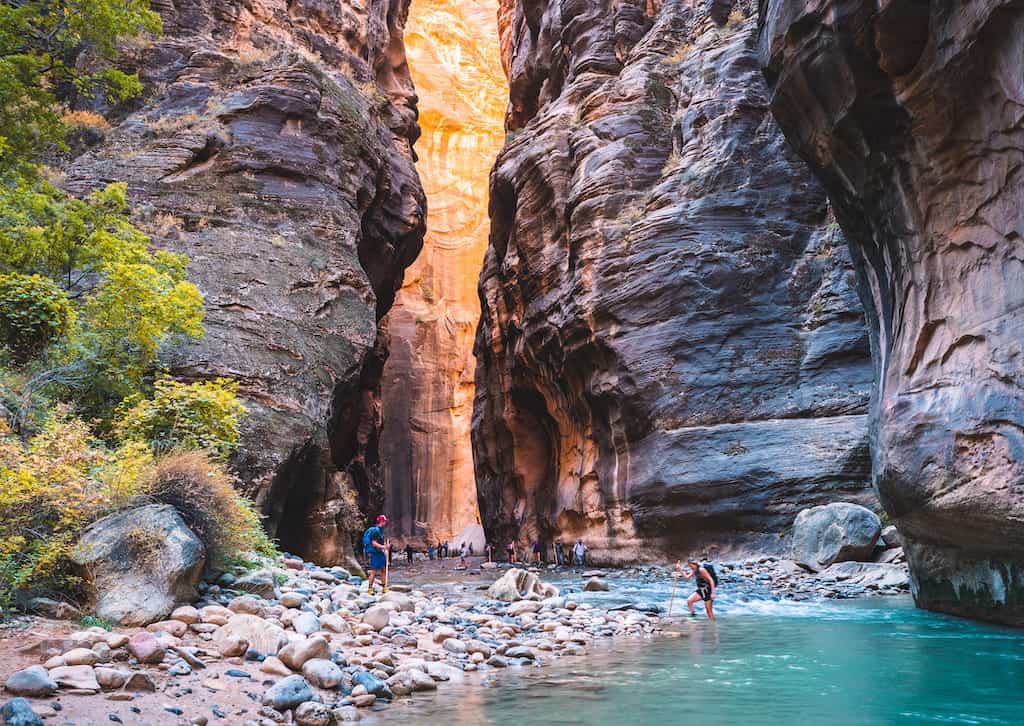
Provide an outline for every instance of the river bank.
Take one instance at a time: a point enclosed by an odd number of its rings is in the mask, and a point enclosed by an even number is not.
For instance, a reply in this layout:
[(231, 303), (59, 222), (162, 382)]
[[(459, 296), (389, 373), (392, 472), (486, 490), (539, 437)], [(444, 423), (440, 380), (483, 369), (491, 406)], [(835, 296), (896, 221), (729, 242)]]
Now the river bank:
[[(83, 726), (113, 722), (167, 724), (235, 723), (264, 725), (290, 721), (317, 725), (371, 718), (376, 723), (394, 722), (408, 703), (451, 688), (464, 696), (476, 685), (501, 684), (504, 672), (528, 670), (574, 661), (585, 664), (591, 651), (608, 643), (650, 640), (665, 630), (671, 576), (665, 567), (645, 567), (608, 571), (540, 567), (534, 572), (560, 589), (557, 595), (544, 591), (532, 572), (520, 575), (523, 599), (501, 603), (487, 591), (500, 578), (508, 579), (509, 568), (474, 562), (460, 570), (456, 560), (395, 565), (390, 593), (373, 597), (341, 568), (324, 569), (290, 559), (241, 578), (227, 578), (205, 588), (204, 600), (147, 629), (76, 629), (67, 623), (30, 618), (0, 638), (1, 677), (33, 666), (37, 696), (30, 701), (46, 722)], [(737, 602), (775, 599), (772, 584), (797, 597), (817, 587), (821, 597), (851, 597), (890, 592), (841, 581), (822, 582), (819, 575), (789, 573), (787, 561), (763, 557), (719, 565), (721, 606), (726, 617)], [(673, 615), (683, 614), (689, 589), (679, 586)]]

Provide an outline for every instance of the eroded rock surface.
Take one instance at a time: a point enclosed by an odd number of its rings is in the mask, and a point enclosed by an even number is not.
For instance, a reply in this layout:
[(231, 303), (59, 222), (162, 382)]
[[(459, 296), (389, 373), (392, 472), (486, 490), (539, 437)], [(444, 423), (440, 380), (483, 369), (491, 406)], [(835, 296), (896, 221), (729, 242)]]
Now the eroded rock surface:
[(80, 193), (109, 181), (126, 181), (139, 222), (153, 234), (156, 245), (189, 254), (191, 275), (207, 298), (206, 339), (167, 356), (175, 375), (187, 378), (230, 376), (239, 380), (248, 412), (236, 467), (269, 516), (269, 527), (286, 548), (325, 559), (344, 560), (344, 536), (330, 507), (337, 490), (332, 469), (346, 469), (365, 504), (379, 502), (382, 492), (377, 442), (380, 423), (378, 385), (386, 350), (377, 323), (390, 306), (404, 269), (418, 253), (423, 232), (424, 199), (409, 146), (418, 133), (413, 91), (401, 43), (406, 4), (402, 0), (321, 3), (308, 0), (250, 3), (239, 0), (154, 0), (164, 20), (164, 36), (126, 56), (137, 65), (147, 88), (143, 101), (94, 148), (71, 164), (66, 185)]
[(870, 325), (876, 389), (871, 415), (873, 468), (883, 505), (897, 523), (911, 569), (913, 592), (921, 607), (1024, 625), (1024, 315), (1024, 75), (1024, 7), (1008, 0), (985, 0), (968, 4), (810, 0), (803, 2), (769, 1), (762, 19), (762, 58), (773, 87), (772, 109), (786, 134), (825, 184), (853, 254)]
[(475, 350), (478, 360), (473, 440), (482, 515), (492, 537), (584, 538), (599, 561), (656, 556), (658, 549), (741, 542), (777, 550), (799, 509), (839, 499), (870, 503), (866, 415), (871, 374), (867, 338), (848, 253), (829, 215), (824, 192), (788, 146), (769, 113), (767, 88), (759, 71), (753, 6), (670, 2), (634, 3), (519, 0), (502, 5), (502, 36), (510, 76), (509, 135), (491, 176), (491, 235), (480, 283), (483, 310)]
[(196, 588), (206, 560), (205, 547), (170, 504), (153, 504), (116, 513), (93, 523), (84, 531), (71, 554), (71, 560), (83, 570), (90, 597), (99, 616), (124, 625), (145, 625), (168, 615), (178, 603), (193, 601), (197, 596)]

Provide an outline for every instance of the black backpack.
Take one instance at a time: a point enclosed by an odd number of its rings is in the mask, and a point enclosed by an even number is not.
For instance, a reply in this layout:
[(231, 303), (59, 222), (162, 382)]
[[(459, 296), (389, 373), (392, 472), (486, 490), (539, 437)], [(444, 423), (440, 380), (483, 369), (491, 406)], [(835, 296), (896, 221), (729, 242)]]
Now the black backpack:
[(702, 566), (707, 572), (711, 577), (716, 587), (718, 586), (719, 582), (717, 575), (713, 566), (709, 563), (704, 563)]

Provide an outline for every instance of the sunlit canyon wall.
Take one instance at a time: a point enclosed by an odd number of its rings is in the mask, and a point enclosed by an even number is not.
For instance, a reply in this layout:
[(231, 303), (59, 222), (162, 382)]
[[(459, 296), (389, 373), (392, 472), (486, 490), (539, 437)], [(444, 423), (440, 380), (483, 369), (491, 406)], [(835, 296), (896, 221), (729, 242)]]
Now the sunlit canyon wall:
[(383, 456), (387, 511), (396, 535), (456, 540), (464, 529), (479, 522), (470, 443), (470, 424), (474, 392), (472, 342), (480, 311), (476, 287), (488, 235), (487, 180), (492, 163), (503, 142), (503, 116), (507, 99), (507, 84), (501, 65), (496, 22), (497, 0), (417, 0), (412, 3), (405, 36), (409, 64), (418, 96), (422, 137), (416, 142), (417, 166), (428, 197), (428, 230), (422, 254), (407, 271), (389, 318), (390, 356), (383, 375)]

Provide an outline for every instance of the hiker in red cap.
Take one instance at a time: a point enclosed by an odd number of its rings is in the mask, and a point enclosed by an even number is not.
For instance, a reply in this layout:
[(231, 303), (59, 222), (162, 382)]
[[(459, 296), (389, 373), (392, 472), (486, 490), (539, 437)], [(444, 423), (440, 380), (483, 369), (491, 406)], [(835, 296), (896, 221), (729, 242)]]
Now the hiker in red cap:
[(368, 592), (373, 594), (375, 578), (379, 575), (382, 588), (382, 592), (387, 592), (387, 574), (388, 554), (390, 541), (385, 539), (384, 529), (388, 521), (387, 517), (382, 514), (377, 517), (377, 524), (367, 529), (363, 536), (363, 543), (364, 553), (369, 557), (369, 565)]

